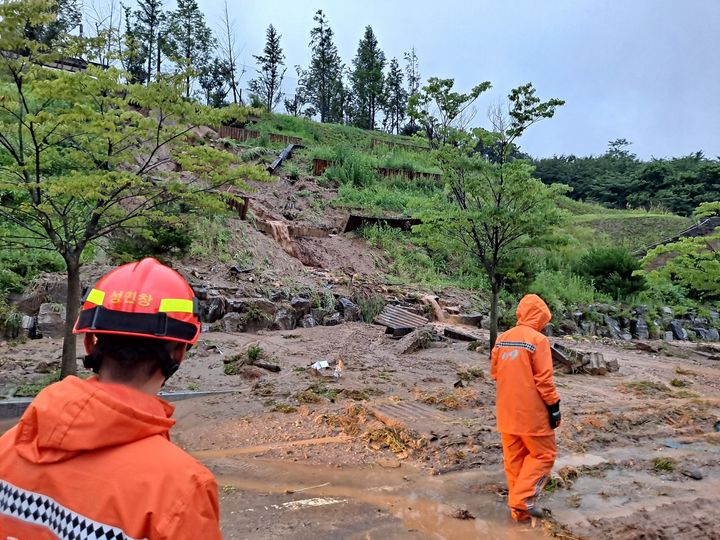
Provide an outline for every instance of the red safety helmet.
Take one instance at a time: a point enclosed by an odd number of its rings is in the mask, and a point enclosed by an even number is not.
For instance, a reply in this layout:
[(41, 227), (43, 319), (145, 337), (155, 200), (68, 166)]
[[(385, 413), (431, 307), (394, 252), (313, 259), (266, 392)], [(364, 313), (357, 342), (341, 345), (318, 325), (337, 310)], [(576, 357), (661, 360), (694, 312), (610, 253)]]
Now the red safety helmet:
[(113, 270), (101, 278), (94, 287), (85, 294), (80, 314), (74, 328), (74, 333), (112, 334), (154, 338), (193, 345), (199, 338), (200, 328), (198, 302), (191, 287), (180, 274), (151, 257), (140, 261), (123, 265)]

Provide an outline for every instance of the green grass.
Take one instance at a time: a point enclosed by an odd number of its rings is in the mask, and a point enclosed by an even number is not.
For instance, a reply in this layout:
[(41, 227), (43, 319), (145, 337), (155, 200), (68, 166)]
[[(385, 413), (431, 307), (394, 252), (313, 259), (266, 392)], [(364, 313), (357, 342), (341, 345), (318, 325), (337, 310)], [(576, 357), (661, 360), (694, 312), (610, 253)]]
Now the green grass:
[(43, 389), (47, 386), (60, 380), (60, 371), (59, 369), (36, 382), (29, 382), (25, 381), (18, 386), (13, 395), (16, 397), (34, 397)]

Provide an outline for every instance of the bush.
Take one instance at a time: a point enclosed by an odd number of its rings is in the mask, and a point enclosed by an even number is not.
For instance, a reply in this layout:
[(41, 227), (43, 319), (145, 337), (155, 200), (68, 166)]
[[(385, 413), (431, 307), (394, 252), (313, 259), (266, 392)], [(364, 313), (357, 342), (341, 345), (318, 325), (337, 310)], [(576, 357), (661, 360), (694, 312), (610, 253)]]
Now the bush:
[(191, 220), (181, 220), (176, 221), (154, 220), (149, 223), (146, 229), (140, 232), (136, 231), (120, 231), (111, 238), (107, 251), (114, 262), (120, 264), (142, 259), (146, 257), (154, 257), (160, 259), (171, 257), (182, 257), (188, 253), (193, 242)]
[(11, 251), (0, 251), (0, 296), (10, 292), (21, 292), (27, 284), (40, 272), (57, 272), (65, 270), (65, 264), (61, 257), (54, 252), (29, 249), (18, 249)]
[(325, 174), (330, 180), (336, 180), (344, 185), (351, 185), (355, 187), (368, 187), (376, 181), (376, 175), (370, 163), (365, 159), (353, 153), (348, 153), (342, 161), (328, 168)]
[(640, 261), (635, 258), (623, 247), (604, 247), (593, 249), (580, 259), (575, 268), (575, 272), (588, 279), (592, 280), (597, 290), (611, 295), (616, 299), (626, 298), (641, 291), (645, 288), (645, 277), (633, 274), (640, 269)]
[(592, 285), (583, 278), (577, 275), (554, 271), (542, 271), (537, 276), (527, 292), (538, 294), (546, 303), (553, 314), (562, 315), (570, 306), (593, 303), (598, 299), (598, 295)]

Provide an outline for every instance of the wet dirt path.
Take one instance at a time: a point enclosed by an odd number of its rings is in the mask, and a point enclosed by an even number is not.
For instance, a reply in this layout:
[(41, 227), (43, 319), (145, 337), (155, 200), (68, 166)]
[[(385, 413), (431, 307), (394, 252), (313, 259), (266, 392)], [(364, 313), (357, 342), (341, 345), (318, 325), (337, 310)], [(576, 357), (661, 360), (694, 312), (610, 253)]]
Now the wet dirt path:
[[(405, 464), (397, 468), (384, 468), (380, 466), (325, 466), (285, 461), (240, 457), (212, 459), (207, 453), (203, 460), (216, 475), (220, 488), (223, 511), (223, 531), (227, 538), (362, 538), (369, 539), (394, 538), (463, 539), (488, 538), (506, 540), (543, 538), (540, 530), (510, 522), (505, 505), (494, 495), (483, 490), (483, 486), (499, 479), (474, 471), (434, 476)], [(456, 514), (465, 509), (476, 519), (459, 519)], [(225, 454), (239, 456), (240, 452), (232, 450)]]

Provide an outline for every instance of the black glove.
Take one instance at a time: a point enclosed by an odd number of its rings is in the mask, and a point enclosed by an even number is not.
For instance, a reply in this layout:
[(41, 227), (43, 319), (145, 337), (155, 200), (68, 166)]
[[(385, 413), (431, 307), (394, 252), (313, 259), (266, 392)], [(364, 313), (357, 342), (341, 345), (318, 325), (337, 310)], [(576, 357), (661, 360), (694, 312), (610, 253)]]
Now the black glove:
[(558, 402), (552, 405), (546, 405), (549, 415), (550, 425), (552, 429), (556, 429), (561, 423), (560, 400)]

